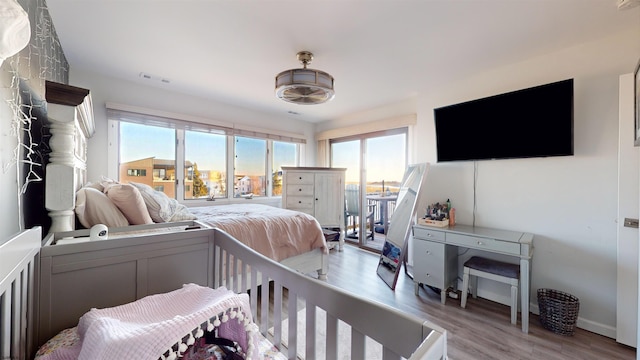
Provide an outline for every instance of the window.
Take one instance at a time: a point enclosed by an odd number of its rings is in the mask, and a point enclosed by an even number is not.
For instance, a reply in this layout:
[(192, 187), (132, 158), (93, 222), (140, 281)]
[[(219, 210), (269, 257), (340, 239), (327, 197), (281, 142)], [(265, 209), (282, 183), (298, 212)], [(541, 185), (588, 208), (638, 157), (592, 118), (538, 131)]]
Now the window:
[(294, 143), (275, 141), (273, 141), (272, 161), (273, 167), (272, 177), (272, 196), (282, 196), (282, 166), (296, 166), (298, 163), (298, 145)]
[(146, 184), (180, 201), (191, 201), (201, 199), (279, 196), (281, 192), (282, 180), (281, 166), (299, 166), (301, 146), (305, 141), (299, 138), (240, 129), (233, 124), (228, 126), (203, 124), (175, 118), (171, 116), (157, 116), (115, 109), (108, 103), (107, 112), (109, 122), (109, 144), (117, 149), (109, 154), (118, 154), (116, 167), (115, 157), (110, 157), (109, 175), (116, 177), (112, 174), (116, 171), (121, 182), (133, 181)]
[(146, 169), (127, 169), (127, 175), (137, 177), (142, 176), (142, 177), (146, 176)]
[(226, 188), (227, 174), (226, 166), (227, 152), (227, 136), (223, 134), (186, 130), (185, 135), (185, 176), (186, 174), (184, 199), (213, 198), (227, 198)]
[(166, 179), (166, 169), (153, 169), (153, 173), (154, 179)]
[[(175, 197), (175, 155), (176, 131), (173, 129), (125, 122), (121, 122), (119, 129), (120, 153), (119, 166), (119, 181), (126, 182), (132, 181), (146, 184), (165, 193), (168, 197)], [(146, 176), (150, 173), (154, 176)]]
[[(376, 205), (366, 209), (372, 209), (375, 224), (374, 231), (382, 234), (386, 231), (385, 220), (390, 218), (395, 208), (395, 202), (374, 200), (376, 195), (397, 194), (407, 165), (407, 128), (399, 128), (351, 136), (344, 138), (330, 140), (331, 167), (347, 167), (345, 184), (357, 184), (357, 189), (364, 189), (360, 199), (361, 204)], [(360, 246), (373, 248), (385, 242), (365, 242), (366, 237), (355, 235), (366, 233), (367, 229), (363, 220), (368, 218), (362, 207), (359, 207), (360, 214), (349, 214), (349, 230), (345, 240), (356, 241)]]
[(266, 184), (267, 180), (266, 173), (266, 165), (267, 143), (265, 139), (260, 139), (236, 136), (235, 141), (234, 197), (253, 196), (266, 196)]

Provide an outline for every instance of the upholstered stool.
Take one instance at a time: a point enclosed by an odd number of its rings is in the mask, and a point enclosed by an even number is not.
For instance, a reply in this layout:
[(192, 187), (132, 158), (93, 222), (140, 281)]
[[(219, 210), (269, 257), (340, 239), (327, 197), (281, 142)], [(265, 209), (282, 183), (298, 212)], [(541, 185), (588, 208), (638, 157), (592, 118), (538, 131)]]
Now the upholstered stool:
[[(467, 289), (470, 288), (473, 298), (477, 298), (477, 277), (480, 277), (512, 285), (511, 286), (511, 324), (517, 324), (518, 298), (518, 289), (520, 269), (519, 265), (502, 262), (477, 256), (474, 256), (464, 263), (463, 287), (462, 292), (461, 307), (465, 309), (467, 298)], [(472, 282), (471, 287), (469, 287), (470, 275)]]

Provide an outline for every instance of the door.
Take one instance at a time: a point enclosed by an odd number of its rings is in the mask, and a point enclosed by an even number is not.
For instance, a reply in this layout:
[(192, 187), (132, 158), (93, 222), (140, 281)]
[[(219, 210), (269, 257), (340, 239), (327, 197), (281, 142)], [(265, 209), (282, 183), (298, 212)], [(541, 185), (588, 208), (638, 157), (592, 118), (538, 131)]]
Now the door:
[(638, 219), (640, 198), (639, 193), (640, 162), (639, 148), (633, 146), (633, 132), (630, 130), (634, 128), (633, 111), (633, 77), (631, 73), (620, 77), (619, 100), (619, 150), (618, 173), (617, 260), (617, 310), (616, 341), (629, 346), (636, 347), (637, 342), (638, 306), (638, 283), (639, 233), (637, 228), (625, 226), (625, 218), (631, 218)]
[(406, 169), (407, 163), (407, 128), (396, 129), (367, 133), (331, 140), (331, 167), (347, 167), (345, 185), (355, 186), (358, 200), (358, 214), (347, 213), (347, 233), (345, 237), (346, 241), (356, 242), (359, 246), (378, 251), (382, 250), (385, 236), (384, 232), (392, 215), (398, 190), (398, 186)]

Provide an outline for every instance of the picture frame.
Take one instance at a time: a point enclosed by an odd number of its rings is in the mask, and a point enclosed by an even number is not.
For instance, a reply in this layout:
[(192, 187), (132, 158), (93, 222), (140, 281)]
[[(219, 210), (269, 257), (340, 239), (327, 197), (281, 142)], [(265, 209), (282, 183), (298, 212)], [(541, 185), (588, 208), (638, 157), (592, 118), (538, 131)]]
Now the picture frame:
[(640, 59), (635, 67), (634, 74), (634, 111), (634, 146), (640, 146)]

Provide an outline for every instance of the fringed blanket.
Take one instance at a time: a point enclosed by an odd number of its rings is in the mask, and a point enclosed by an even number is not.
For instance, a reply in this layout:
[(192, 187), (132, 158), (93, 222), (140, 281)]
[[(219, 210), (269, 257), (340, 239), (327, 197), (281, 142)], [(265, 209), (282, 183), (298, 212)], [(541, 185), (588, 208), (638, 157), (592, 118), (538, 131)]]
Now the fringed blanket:
[[(81, 342), (78, 359), (82, 360), (119, 359), (174, 359), (180, 356), (195, 339), (203, 336), (204, 331), (218, 330), (218, 336), (237, 342), (250, 360), (257, 356), (256, 343), (257, 328), (252, 321), (248, 294), (236, 294), (224, 288), (213, 289), (193, 284), (187, 284), (180, 289), (167, 293), (149, 296), (131, 303), (115, 307), (102, 309), (92, 309), (80, 318), (78, 332)], [(68, 357), (52, 357), (52, 359)]]

